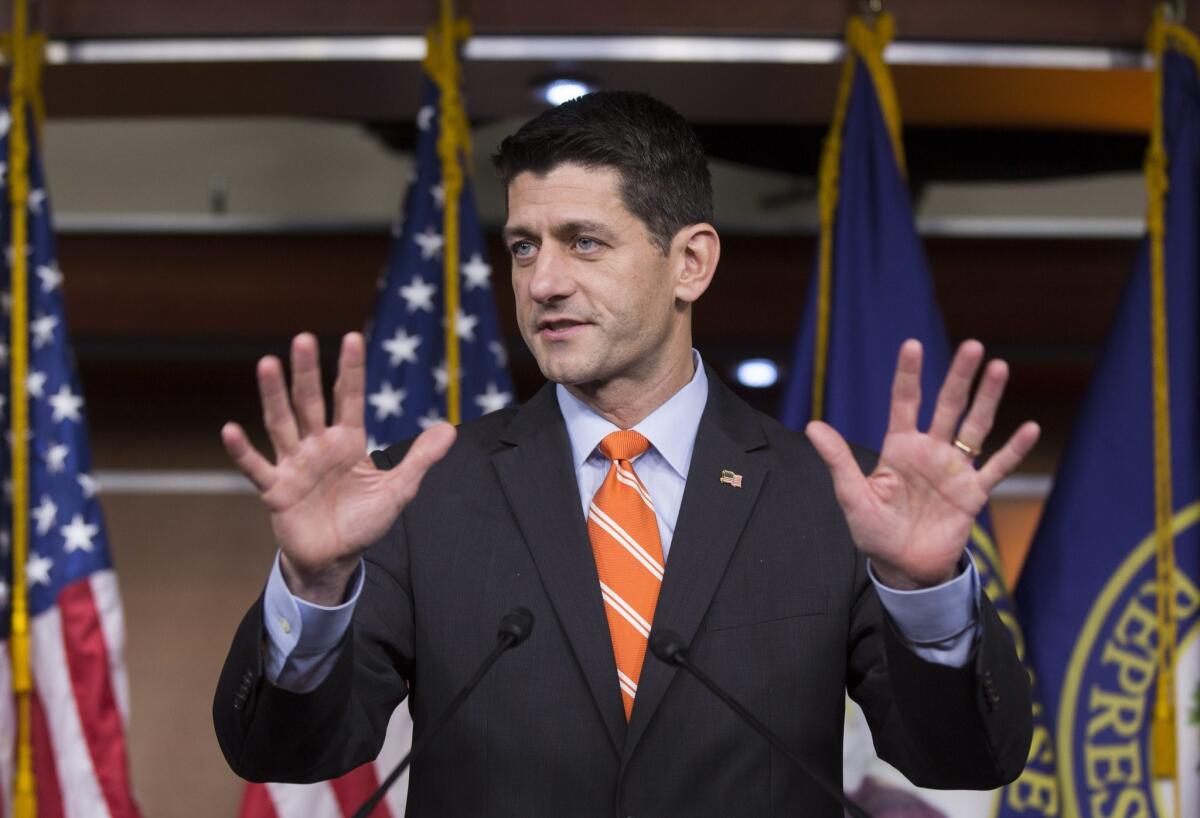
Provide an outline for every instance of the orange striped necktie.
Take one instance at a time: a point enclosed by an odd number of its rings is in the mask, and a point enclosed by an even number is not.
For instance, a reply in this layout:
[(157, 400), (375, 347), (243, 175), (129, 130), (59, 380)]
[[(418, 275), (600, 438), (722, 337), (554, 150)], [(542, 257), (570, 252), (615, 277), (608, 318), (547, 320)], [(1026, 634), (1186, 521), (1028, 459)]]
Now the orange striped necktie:
[(632, 461), (650, 447), (649, 441), (637, 431), (628, 430), (609, 433), (599, 445), (600, 452), (611, 461), (611, 468), (589, 507), (588, 527), (610, 630), (620, 690), (627, 720), (632, 711), (664, 569), (663, 555), (655, 511), (647, 490), (633, 471)]

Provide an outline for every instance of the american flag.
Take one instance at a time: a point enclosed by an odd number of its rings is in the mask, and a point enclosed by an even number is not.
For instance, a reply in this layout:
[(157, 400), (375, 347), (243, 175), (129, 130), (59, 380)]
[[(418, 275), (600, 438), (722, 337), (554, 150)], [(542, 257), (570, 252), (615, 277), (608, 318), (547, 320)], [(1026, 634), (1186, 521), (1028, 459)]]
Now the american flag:
[[(127, 749), (128, 693), (123, 657), (124, 625), (117, 585), (93, 478), (82, 394), (67, 337), (62, 292), (46, 184), (31, 125), (28, 212), (29, 327), (17, 328), (29, 334), (29, 479), (30, 513), (28, 563), (15, 567), (27, 576), (33, 680), (32, 733), (38, 816), (131, 818), (140, 814), (131, 790)], [(6, 480), (0, 547), (0, 641), (0, 776), (3, 815), (12, 815), (16, 721), (10, 653), (12, 561), (10, 535), (13, 514), (10, 475), (12, 434), (0, 440), (0, 456)], [(10, 337), (11, 226), (7, 166), (3, 166), (0, 232), (6, 252), (4, 267), (4, 341)], [(4, 424), (8, 427), (11, 402), (8, 345), (0, 348), (0, 378)], [(0, 101), (0, 156), (7, 157), (12, 119), (8, 99)]]
[[(371, 450), (417, 435), (425, 427), (446, 418), (447, 369), (445, 355), (443, 280), (443, 222), (444, 194), (437, 145), (439, 126), (439, 92), (433, 81), (426, 77), (422, 105), (417, 116), (416, 174), (407, 194), (402, 220), (393, 230), (394, 239), (380, 284), (380, 295), (368, 333), (365, 423)], [(500, 335), (484, 241), (469, 180), (464, 183), (459, 212), (460, 307), (456, 322), (460, 353), (461, 419), (468, 420), (507, 406), (513, 399), (505, 348)], [(349, 818), (407, 751), (411, 737), (411, 721), (403, 704), (392, 716), (381, 757), (336, 780), (312, 785), (248, 784), (240, 815), (246, 818)], [(400, 818), (405, 812), (407, 772), (372, 814), (372, 818)]]
[[(409, 190), (402, 224), (397, 225), (369, 337), (367, 356), (367, 401), (366, 424), (371, 444), (384, 445), (414, 436), (424, 428), (446, 418), (447, 370), (445, 356), (442, 291), (444, 238), (442, 234), (444, 195), (437, 144), (439, 126), (437, 86), (426, 78), (422, 105), (417, 117), (418, 134), (416, 177)], [(468, 178), (464, 183), (460, 204), (459, 235), (460, 303), (456, 321), (460, 353), (461, 417), (465, 421), (507, 406), (513, 399), (505, 348), (501, 339), (492, 288), (491, 272)]]

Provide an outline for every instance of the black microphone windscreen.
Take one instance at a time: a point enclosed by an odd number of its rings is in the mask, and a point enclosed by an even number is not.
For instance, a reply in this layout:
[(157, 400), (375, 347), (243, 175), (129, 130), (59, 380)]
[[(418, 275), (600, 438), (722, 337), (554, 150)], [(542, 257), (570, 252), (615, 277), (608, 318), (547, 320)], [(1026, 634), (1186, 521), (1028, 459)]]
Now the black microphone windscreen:
[(685, 656), (686, 644), (680, 635), (668, 629), (656, 630), (651, 634), (648, 645), (652, 653), (664, 663), (675, 665)]
[(498, 633), (499, 637), (509, 636), (513, 639), (511, 646), (519, 645), (530, 636), (534, 625), (534, 617), (531, 611), (524, 607), (517, 607), (505, 614), (501, 619)]

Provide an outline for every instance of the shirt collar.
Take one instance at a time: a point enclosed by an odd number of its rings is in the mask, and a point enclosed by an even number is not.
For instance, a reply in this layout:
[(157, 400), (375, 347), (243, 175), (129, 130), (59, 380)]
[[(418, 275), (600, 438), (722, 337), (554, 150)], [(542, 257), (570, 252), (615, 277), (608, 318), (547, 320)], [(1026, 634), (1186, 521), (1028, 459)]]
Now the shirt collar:
[[(708, 396), (708, 383), (702, 360), (698, 352), (692, 349), (695, 368), (693, 379), (633, 428), (645, 436), (664, 459), (681, 478), (686, 479), (690, 465), (699, 424)], [(559, 384), (556, 388), (556, 395), (567, 429), (571, 445), (574, 467), (576, 472), (592, 454), (606, 435), (619, 429)]]

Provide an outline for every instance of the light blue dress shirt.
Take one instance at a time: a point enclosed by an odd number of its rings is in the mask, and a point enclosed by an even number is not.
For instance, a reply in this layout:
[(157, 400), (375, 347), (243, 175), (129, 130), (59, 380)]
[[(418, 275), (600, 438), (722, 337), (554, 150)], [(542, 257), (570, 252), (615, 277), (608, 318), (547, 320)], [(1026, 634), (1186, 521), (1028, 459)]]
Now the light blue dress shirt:
[[(336, 657), (335, 649), (346, 631), (364, 581), (365, 567), (362, 563), (351, 581), (347, 602), (335, 607), (316, 606), (290, 594), (283, 579), (277, 557), (264, 594), (264, 617), (267, 636), (265, 673), (271, 682), (295, 692), (307, 692), (321, 683)], [(663, 555), (669, 569), (669, 552), (678, 517), (699, 424), (708, 396), (708, 380), (698, 353), (694, 351), (695, 373), (690, 382), (633, 428), (648, 439), (652, 447), (633, 461), (634, 469), (647, 490), (656, 509)], [(867, 568), (881, 601), (915, 652), (926, 660), (959, 667), (966, 663), (977, 629), (978, 575), (968, 559), (962, 574), (947, 583), (927, 590), (901, 591), (883, 586)], [(603, 438), (618, 429), (559, 384), (555, 391), (567, 428), (584, 517), (608, 470), (610, 462), (596, 449)]]

